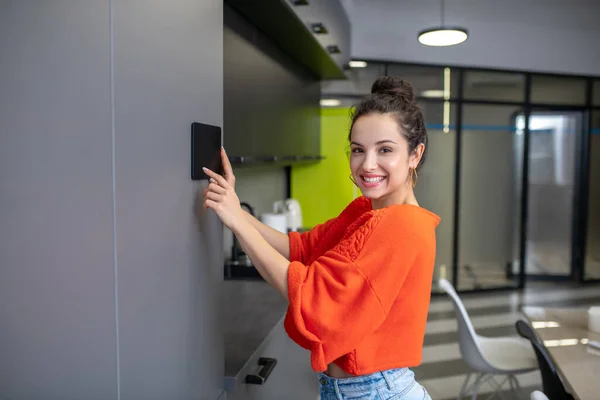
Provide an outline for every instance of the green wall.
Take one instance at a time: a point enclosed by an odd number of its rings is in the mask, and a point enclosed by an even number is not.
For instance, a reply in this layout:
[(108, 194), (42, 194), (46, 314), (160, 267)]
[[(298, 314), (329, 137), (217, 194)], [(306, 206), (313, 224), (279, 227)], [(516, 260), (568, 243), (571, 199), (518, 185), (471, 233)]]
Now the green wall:
[(300, 202), (302, 209), (304, 227), (310, 228), (336, 216), (360, 193), (349, 178), (350, 172), (348, 154), (349, 145), (347, 139), (350, 123), (350, 108), (321, 108), (321, 154), (326, 159), (318, 163), (307, 165), (296, 165), (292, 167), (291, 176), (291, 196)]

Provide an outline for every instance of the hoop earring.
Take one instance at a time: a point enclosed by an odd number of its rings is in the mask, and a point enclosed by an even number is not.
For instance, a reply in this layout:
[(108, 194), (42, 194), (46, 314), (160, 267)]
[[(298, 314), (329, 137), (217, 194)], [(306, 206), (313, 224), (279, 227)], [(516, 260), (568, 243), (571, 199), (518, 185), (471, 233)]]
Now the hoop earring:
[(412, 185), (413, 188), (417, 186), (416, 185), (418, 180), (418, 174), (416, 170), (416, 168), (411, 168), (410, 171), (410, 178)]
[(352, 173), (351, 175), (350, 173), (349, 178), (353, 183), (354, 185), (358, 187), (358, 186), (354, 180), (352, 176)]

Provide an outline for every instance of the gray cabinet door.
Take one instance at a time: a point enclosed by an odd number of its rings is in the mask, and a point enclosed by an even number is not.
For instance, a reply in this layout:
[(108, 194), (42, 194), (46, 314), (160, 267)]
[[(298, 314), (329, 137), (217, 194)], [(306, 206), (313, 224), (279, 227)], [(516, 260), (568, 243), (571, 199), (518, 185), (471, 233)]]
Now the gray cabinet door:
[(263, 160), (273, 156), (319, 156), (320, 140), (320, 120), (319, 111), (320, 83), (274, 45), (271, 40), (233, 10), (226, 6), (224, 16), (224, 145), (231, 157), (242, 156), (256, 157)]
[(21, 1), (0, 1), (0, 399), (112, 400), (117, 398), (115, 304), (114, 290), (110, 110), (110, 68), (109, 1)]
[(222, 225), (212, 211), (194, 214), (202, 184), (190, 180), (190, 124), (196, 121), (222, 126), (222, 0), (37, 1), (0, 1), (0, 399), (97, 400), (133, 399), (214, 400), (223, 394), (224, 357), (219, 319), (219, 289), (223, 278)]
[(114, 2), (115, 147), (117, 259), (119, 312), (120, 396), (122, 400), (147, 399), (191, 399), (216, 400), (223, 391), (224, 355), (219, 320), (218, 294), (223, 277), (222, 226), (214, 213), (198, 207), (198, 197), (207, 181), (195, 182), (190, 179), (190, 126), (193, 121), (222, 126), (223, 65), (222, 60), (222, 2), (218, 0), (204, 1), (183, 0), (169, 1), (130, 0)]
[(197, 206), (205, 183), (190, 180), (190, 126), (193, 121), (222, 126), (222, 1), (175, 0), (169, 1), (128, 0), (114, 2), (115, 163), (116, 212), (120, 374), (120, 399), (125, 400), (184, 400), (189, 399), (216, 400), (223, 392), (224, 356), (219, 320), (219, 292), (223, 276), (222, 225), (214, 213)]
[(283, 327), (283, 321), (280, 321), (273, 330), (260, 350), (249, 363), (256, 368), (250, 368), (248, 373), (258, 373), (261, 368), (258, 364), (258, 358), (263, 357), (273, 358), (277, 359), (277, 364), (268, 378), (265, 384), (261, 385), (246, 384), (242, 382), (238, 383), (236, 390), (227, 395), (228, 400), (302, 400), (319, 398), (319, 389), (316, 374), (310, 367), (310, 353), (299, 346), (289, 338)]

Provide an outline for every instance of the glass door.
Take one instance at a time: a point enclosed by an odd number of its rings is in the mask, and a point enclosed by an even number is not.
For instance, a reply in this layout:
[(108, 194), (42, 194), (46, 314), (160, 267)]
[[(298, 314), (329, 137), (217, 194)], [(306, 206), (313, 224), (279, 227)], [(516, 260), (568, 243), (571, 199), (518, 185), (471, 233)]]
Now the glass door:
[[(587, 242), (585, 247), (584, 270), (583, 276), (585, 280), (600, 280), (600, 108), (592, 112), (591, 124), (590, 128), (589, 155), (588, 198), (587, 232), (586, 237)], [(596, 86), (595, 97), (597, 94), (597, 104), (600, 105), (600, 81), (597, 81)]]
[[(577, 143), (582, 127), (583, 113), (579, 111), (545, 111), (533, 110), (529, 118), (529, 127), (530, 137), (528, 155), (528, 173), (527, 182), (528, 188), (527, 217), (525, 272), (527, 278), (568, 279), (573, 275), (572, 249), (574, 218), (574, 197), (576, 173)], [(517, 127), (524, 127), (524, 122), (522, 114), (517, 120)], [(523, 131), (517, 130), (517, 135)]]

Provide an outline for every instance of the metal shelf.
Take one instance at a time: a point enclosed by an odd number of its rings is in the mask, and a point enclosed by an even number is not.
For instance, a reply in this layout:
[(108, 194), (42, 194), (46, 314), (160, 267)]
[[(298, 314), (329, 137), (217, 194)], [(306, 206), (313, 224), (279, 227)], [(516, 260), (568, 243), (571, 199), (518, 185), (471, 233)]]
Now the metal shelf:
[(321, 161), (326, 158), (322, 156), (274, 156), (230, 156), (229, 158), (232, 165), (237, 166), (249, 166), (272, 165), (293, 165), (303, 163), (313, 163)]

